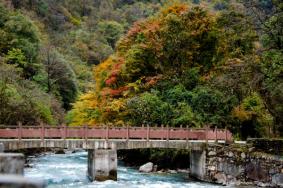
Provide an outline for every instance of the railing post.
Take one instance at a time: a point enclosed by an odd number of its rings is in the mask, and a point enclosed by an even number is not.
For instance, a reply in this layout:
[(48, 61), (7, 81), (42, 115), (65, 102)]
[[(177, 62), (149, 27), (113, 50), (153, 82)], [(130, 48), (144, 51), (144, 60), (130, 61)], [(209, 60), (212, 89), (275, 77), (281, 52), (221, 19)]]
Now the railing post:
[(63, 124), (63, 139), (66, 140), (67, 134), (67, 128), (66, 124)]
[[(144, 124), (142, 124), (142, 132), (144, 132)], [(142, 134), (142, 140), (144, 140), (144, 134)]]
[(162, 123), (161, 126), (162, 133), (161, 136), (162, 134), (161, 140), (164, 140), (164, 134), (163, 136), (164, 130), (164, 125)]
[(88, 125), (84, 125), (84, 138), (87, 143), (88, 137)]
[(170, 133), (170, 129), (168, 123), (167, 126), (167, 131), (166, 140), (169, 141)]
[(18, 122), (18, 138), (20, 142), (22, 138), (22, 123), (20, 122)]
[(227, 141), (227, 127), (225, 127), (225, 144)]
[(149, 141), (150, 137), (150, 128), (148, 123), (147, 125), (147, 141)]
[(129, 141), (129, 125), (127, 123), (127, 141)]
[(208, 126), (206, 124), (205, 129), (205, 139), (207, 140), (205, 140), (207, 144), (208, 142)]
[(218, 130), (216, 125), (215, 130), (215, 142), (218, 142), (217, 136), (218, 138), (217, 132)]
[(45, 129), (44, 124), (41, 120), (40, 124), (41, 128), (41, 137), (40, 135), (41, 138), (42, 143), (43, 142), (45, 138)]
[(186, 138), (186, 144), (188, 144), (189, 134), (189, 129), (187, 124), (186, 127), (186, 133), (187, 131)]
[(106, 131), (106, 139), (108, 143), (109, 137), (109, 124), (107, 124)]

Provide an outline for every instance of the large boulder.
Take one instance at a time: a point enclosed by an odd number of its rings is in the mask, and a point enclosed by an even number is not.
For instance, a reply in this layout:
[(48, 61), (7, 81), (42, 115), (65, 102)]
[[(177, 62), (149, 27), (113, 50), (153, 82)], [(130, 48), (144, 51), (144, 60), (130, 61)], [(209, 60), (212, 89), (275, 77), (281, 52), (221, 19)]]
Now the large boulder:
[(153, 171), (153, 168), (154, 166), (152, 162), (149, 162), (145, 164), (141, 166), (140, 165), (139, 171), (141, 172), (148, 173)]

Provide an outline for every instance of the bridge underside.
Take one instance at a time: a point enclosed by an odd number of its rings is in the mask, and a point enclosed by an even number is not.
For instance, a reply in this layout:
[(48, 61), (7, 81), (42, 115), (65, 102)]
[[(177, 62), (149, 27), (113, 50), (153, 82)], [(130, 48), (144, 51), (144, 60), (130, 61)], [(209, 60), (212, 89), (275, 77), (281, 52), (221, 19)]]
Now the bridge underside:
[[(91, 181), (95, 180), (102, 181), (111, 179), (112, 180), (117, 180), (117, 150), (143, 149), (144, 148), (156, 148), (187, 149), (191, 151), (192, 156), (197, 156), (198, 153), (202, 155), (205, 151), (208, 146), (215, 144), (215, 140), (211, 140), (207, 141), (203, 140), (139, 140), (116, 139), (114, 140), (91, 139), (43, 139), (45, 140), (37, 139), (23, 139), (19, 140), (13, 139), (0, 139), (0, 143), (3, 144), (6, 151), (10, 151), (22, 149), (43, 148), (58, 148), (75, 149), (79, 148), (83, 149), (88, 150), (88, 176)], [(199, 160), (199, 157), (191, 157), (188, 161), (193, 171), (191, 172), (198, 178), (204, 176), (206, 171), (202, 172), (205, 165), (205, 160)], [(219, 141), (219, 143), (225, 143), (225, 141)]]
[[(79, 148), (88, 150), (91, 149), (106, 149), (125, 150), (132, 149), (155, 148), (161, 148), (182, 149), (199, 150), (203, 150), (203, 147), (207, 144), (212, 144), (216, 142), (214, 140), (210, 140), (207, 142), (203, 140), (196, 140), (198, 141), (190, 140), (159, 140), (131, 140), (119, 139), (112, 140), (90, 139), (87, 140), (83, 139), (47, 139), (43, 140), (39, 139), (24, 139), (20, 140), (12, 139), (0, 139), (0, 143), (4, 143), (3, 144), (6, 151), (10, 151), (22, 149), (37, 148), (58, 148), (75, 149)], [(218, 141), (218, 143), (226, 143), (223, 141)]]

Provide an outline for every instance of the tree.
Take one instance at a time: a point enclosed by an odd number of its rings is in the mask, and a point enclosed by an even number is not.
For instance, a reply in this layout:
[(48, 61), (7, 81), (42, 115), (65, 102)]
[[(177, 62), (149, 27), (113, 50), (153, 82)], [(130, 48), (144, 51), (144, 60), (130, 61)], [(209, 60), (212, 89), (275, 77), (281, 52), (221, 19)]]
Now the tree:
[(97, 29), (101, 36), (103, 36), (111, 47), (114, 49), (115, 47), (115, 45), (118, 39), (120, 38), (124, 31), (124, 29), (122, 25), (115, 21), (102, 21), (104, 22), (99, 22), (97, 27), (98, 27)]
[(54, 124), (62, 122), (62, 110), (55, 99), (51, 96), (43, 92), (37, 85), (30, 81), (26, 80), (19, 76), (20, 70), (14, 65), (10, 65), (0, 61), (0, 106), (1, 104), (0, 113), (0, 124), (15, 125), (20, 121), (24, 124), (28, 124), (31, 125), (36, 124), (38, 125), (40, 121), (50, 124)]
[(63, 105), (65, 109), (69, 109), (70, 108), (70, 104), (75, 100), (77, 93), (78, 89), (74, 78), (74, 74), (71, 68), (67, 63), (65, 59), (58, 52), (53, 46), (47, 46), (43, 51), (44, 58), (43, 63), (44, 63), (47, 76), (46, 75), (47, 88), (47, 92), (50, 93), (52, 92), (60, 98), (62, 97)]
[[(156, 16), (137, 22), (117, 44), (115, 54), (111, 56), (102, 63), (94, 67), (95, 86), (93, 91), (81, 96), (79, 101), (71, 112), (73, 120), (88, 123), (99, 123), (110, 122), (118, 124), (127, 122), (134, 125), (147, 124), (168, 124), (178, 126), (184, 123), (191, 126), (216, 125), (224, 127), (234, 123), (231, 113), (234, 106), (239, 103), (233, 92), (228, 95), (217, 88), (209, 87), (209, 82), (215, 76), (219, 75), (218, 70), (224, 65), (238, 58), (243, 63), (247, 55), (253, 52), (253, 43), (257, 38), (251, 27), (240, 28), (237, 24), (246, 22), (243, 15), (232, 12), (224, 12), (217, 16), (199, 7), (189, 7), (184, 4), (174, 4), (161, 10)], [(231, 22), (225, 18), (234, 18)]]

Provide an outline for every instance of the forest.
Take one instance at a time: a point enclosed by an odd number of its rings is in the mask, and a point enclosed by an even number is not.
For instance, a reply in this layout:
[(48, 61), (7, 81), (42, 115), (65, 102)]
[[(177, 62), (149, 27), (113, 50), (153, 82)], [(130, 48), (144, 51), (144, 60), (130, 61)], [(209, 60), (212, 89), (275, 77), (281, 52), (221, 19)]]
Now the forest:
[(145, 125), (156, 126), (169, 125), (175, 127), (184, 126), (195, 127), (228, 128), (236, 139), (245, 139), (249, 137), (283, 137), (283, 3), (279, 0), (108, 0), (0, 0), (0, 125), (16, 125), (19, 121), (26, 125), (37, 125), (41, 122), (55, 126), (63, 124), (74, 126), (108, 124), (118, 126), (140, 126)]

